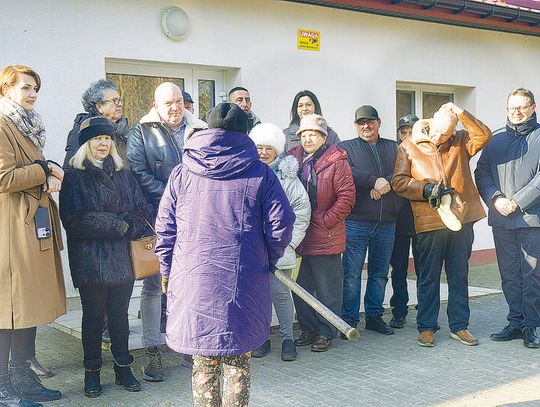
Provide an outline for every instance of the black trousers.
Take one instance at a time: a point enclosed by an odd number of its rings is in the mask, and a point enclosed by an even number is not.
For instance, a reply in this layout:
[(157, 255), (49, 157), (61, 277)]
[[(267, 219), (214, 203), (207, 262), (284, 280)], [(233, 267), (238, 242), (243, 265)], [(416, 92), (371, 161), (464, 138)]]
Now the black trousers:
[(512, 328), (539, 327), (540, 325), (540, 228), (531, 227), (514, 229), (493, 228), (493, 233), (499, 269), (502, 281), (502, 287), (509, 309), (507, 319)]
[(392, 308), (393, 317), (400, 318), (405, 318), (408, 313), (408, 305), (409, 297), (408, 292), (407, 277), (409, 265), (409, 251), (412, 244), (412, 250), (415, 268), (415, 271), (418, 275), (418, 267), (417, 260), (418, 256), (417, 249), (417, 239), (416, 235), (412, 236), (403, 234), (396, 234), (395, 236), (393, 249), (390, 264), (392, 268), (391, 274), (393, 294), (390, 300), (390, 305)]
[(9, 370), (8, 366), (10, 357), (12, 366), (19, 367), (24, 365), (26, 361), (34, 356), (36, 332), (36, 327), (21, 329), (0, 329), (0, 374), (6, 374)]
[[(302, 257), (297, 283), (314, 296), (337, 315), (340, 315), (342, 305), (343, 293), (343, 273), (341, 261), (341, 254), (336, 255), (318, 256), (307, 255)], [(300, 327), (304, 331), (318, 334), (330, 339), (334, 339), (337, 333), (337, 329), (301, 299), (293, 293), (293, 298)]]
[(96, 285), (80, 287), (79, 290), (83, 313), (82, 318), (82, 340), (84, 356), (83, 366), (88, 370), (98, 370), (101, 366), (101, 341), (104, 316), (107, 315), (109, 331), (111, 340), (111, 349), (115, 362), (121, 366), (130, 366), (134, 360), (128, 349), (129, 328), (128, 317), (128, 309), (134, 283), (129, 282), (116, 285)]

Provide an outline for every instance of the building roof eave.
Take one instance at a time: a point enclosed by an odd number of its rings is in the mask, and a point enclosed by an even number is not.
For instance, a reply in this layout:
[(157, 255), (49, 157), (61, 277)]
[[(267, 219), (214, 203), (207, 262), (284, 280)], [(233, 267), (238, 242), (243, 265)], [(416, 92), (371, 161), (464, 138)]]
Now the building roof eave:
[(536, 36), (540, 36), (540, 11), (533, 10), (515, 6), (503, 6), (489, 2), (470, 0), (284, 0), (299, 3), (322, 6), (395, 17), (474, 28)]

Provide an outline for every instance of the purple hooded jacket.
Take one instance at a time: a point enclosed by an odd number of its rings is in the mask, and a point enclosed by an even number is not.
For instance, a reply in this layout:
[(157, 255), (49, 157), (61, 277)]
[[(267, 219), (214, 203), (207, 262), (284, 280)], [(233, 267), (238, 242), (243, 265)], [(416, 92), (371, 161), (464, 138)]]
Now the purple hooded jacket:
[(291, 239), (295, 216), (277, 177), (267, 165), (260, 161), (255, 145), (247, 135), (220, 129), (208, 129), (194, 134), (184, 145), (183, 163), (173, 169), (160, 204), (156, 224), (158, 239), (156, 253), (160, 259), (162, 276), (169, 277), (167, 301), (168, 319), (166, 337), (168, 346), (176, 352), (195, 355), (214, 356), (229, 356), (243, 354), (260, 346), (268, 339), (271, 320), (271, 298), (269, 271), (283, 254)]

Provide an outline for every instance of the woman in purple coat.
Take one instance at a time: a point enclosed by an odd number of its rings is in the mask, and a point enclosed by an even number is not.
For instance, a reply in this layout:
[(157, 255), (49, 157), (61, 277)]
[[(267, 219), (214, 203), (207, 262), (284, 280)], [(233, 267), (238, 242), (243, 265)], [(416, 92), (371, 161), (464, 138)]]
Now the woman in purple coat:
[[(260, 161), (255, 144), (247, 135), (247, 115), (233, 103), (221, 103), (207, 114), (209, 129), (194, 133), (184, 146), (183, 162), (173, 170), (162, 198), (156, 223), (158, 238), (156, 253), (160, 259), (164, 290), (167, 294), (168, 304), (167, 345), (176, 352), (193, 355), (192, 389), (195, 406), (218, 405), (248, 406), (251, 351), (264, 343), (269, 337), (268, 327), (271, 322), (271, 298), (269, 273), (283, 253), (291, 239), (295, 216), (277, 177), (267, 165)], [(220, 379), (222, 366), (224, 371), (223, 397), (220, 393)]]

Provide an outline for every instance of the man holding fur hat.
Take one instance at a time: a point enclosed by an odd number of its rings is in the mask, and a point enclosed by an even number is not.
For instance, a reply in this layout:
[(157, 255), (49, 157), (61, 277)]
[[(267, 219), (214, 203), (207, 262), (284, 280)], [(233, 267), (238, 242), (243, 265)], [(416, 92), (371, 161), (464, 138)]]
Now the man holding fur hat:
[[(433, 119), (420, 120), (414, 124), (412, 136), (404, 140), (399, 146), (395, 169), (391, 184), (397, 193), (411, 201), (417, 235), (418, 267), (418, 310), (417, 321), (419, 333), (418, 344), (425, 347), (434, 347), (434, 333), (438, 327), (437, 321), (440, 305), (440, 274), (444, 263), (449, 287), (448, 316), (451, 337), (466, 345), (477, 345), (478, 341), (468, 330), (470, 314), (468, 302), (468, 260), (471, 254), (473, 239), (473, 223), (486, 216), (473, 181), (469, 165), (469, 160), (491, 140), (491, 132), (484, 124), (469, 113), (450, 102), (442, 106), (434, 115)], [(455, 131), (458, 119), (466, 129)]]

